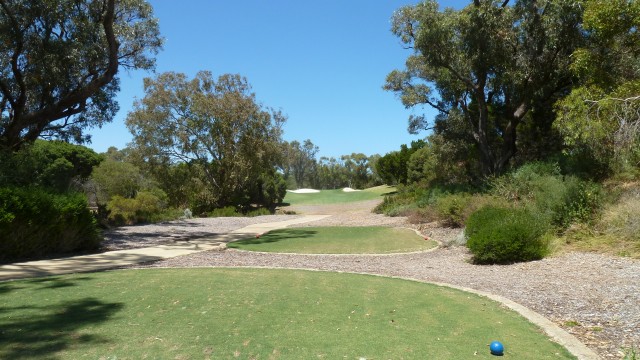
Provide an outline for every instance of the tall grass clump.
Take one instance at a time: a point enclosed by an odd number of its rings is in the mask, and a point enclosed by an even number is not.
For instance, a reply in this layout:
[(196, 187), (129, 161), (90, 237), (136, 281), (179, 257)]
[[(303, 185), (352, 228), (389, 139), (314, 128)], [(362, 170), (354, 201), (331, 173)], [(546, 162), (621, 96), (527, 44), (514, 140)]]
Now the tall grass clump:
[(88, 209), (86, 197), (82, 194), (76, 193), (55, 194), (41, 188), (11, 187), (0, 188), (0, 261), (7, 261), (87, 250), (93, 250), (98, 248), (101, 240), (96, 220)]
[(474, 262), (481, 264), (505, 264), (542, 259), (548, 253), (549, 243), (546, 235), (548, 228), (548, 222), (540, 215), (523, 208), (513, 208), (486, 206), (473, 213), (467, 221), (465, 232), (468, 238), (467, 245), (473, 255)]

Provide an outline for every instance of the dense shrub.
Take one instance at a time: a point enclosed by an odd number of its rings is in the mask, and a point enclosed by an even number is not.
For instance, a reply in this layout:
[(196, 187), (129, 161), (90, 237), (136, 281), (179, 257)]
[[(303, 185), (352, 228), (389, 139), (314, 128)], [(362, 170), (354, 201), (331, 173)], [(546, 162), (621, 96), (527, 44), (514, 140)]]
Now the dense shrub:
[(543, 258), (548, 252), (548, 242), (545, 236), (549, 227), (544, 218), (526, 209), (487, 206), (473, 213), (468, 220), (465, 232), (468, 237), (467, 246), (474, 255), (474, 262), (484, 264), (501, 264), (535, 260)]
[(71, 189), (80, 189), (75, 185), (89, 176), (93, 167), (97, 165), (102, 161), (102, 157), (90, 149), (79, 145), (74, 145), (60, 141), (53, 141), (37, 140), (33, 143), (24, 146), (21, 150), (11, 153), (0, 150), (0, 187), (10, 186), (21, 187), (27, 187), (32, 186), (46, 188), (54, 192), (65, 192)]
[(405, 216), (418, 207), (416, 203), (416, 194), (413, 187), (399, 185), (395, 194), (385, 195), (383, 202), (376, 206), (373, 212), (380, 214), (384, 214), (388, 216)]
[(86, 198), (81, 193), (53, 194), (40, 188), (28, 188), (6, 187), (0, 189), (0, 261), (8, 261), (33, 257), (39, 257), (48, 255), (95, 249), (99, 246), (101, 239), (95, 219), (88, 209)]
[(161, 190), (155, 189), (155, 191), (142, 191), (137, 194), (135, 198), (127, 198), (117, 195), (112, 197), (106, 206), (109, 213), (109, 220), (116, 225), (129, 225), (138, 223), (151, 222), (152, 218), (163, 211), (166, 207), (166, 196)]
[(531, 163), (523, 166), (511, 173), (496, 179), (492, 183), (492, 194), (524, 207), (535, 208), (535, 211), (544, 216), (557, 228), (561, 230), (569, 227), (573, 222), (589, 222), (600, 209), (602, 202), (602, 193), (600, 185), (574, 176), (561, 176), (559, 165), (551, 163)]
[(495, 206), (499, 207), (509, 205), (506, 200), (491, 195), (483, 194), (478, 194), (461, 193), (457, 194), (451, 194), (443, 195), (437, 198), (433, 207), (436, 211), (436, 219), (444, 225), (452, 227), (464, 227), (470, 216), (479, 209), (486, 206)]
[(222, 208), (218, 208), (213, 210), (207, 214), (210, 217), (235, 217), (242, 216), (242, 214), (241, 213), (237, 211), (236, 207), (232, 206), (227, 206)]

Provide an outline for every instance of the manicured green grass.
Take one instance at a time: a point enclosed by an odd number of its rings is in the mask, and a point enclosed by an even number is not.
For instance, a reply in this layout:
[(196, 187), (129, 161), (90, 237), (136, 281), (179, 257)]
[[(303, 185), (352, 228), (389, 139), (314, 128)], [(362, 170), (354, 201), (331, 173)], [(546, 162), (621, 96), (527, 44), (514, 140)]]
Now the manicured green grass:
[(341, 189), (331, 190), (322, 190), (318, 193), (303, 193), (299, 194), (290, 192), (287, 193), (283, 201), (285, 204), (294, 205), (318, 205), (344, 203), (378, 199), (382, 200), (385, 194), (393, 193), (397, 190), (394, 187), (384, 185), (359, 191), (349, 192), (345, 192)]
[(309, 227), (307, 228), (290, 228), (272, 231), (262, 235), (258, 238), (249, 238), (227, 244), (227, 247), (253, 251), (318, 254), (375, 254), (408, 252), (426, 250), (437, 246), (434, 241), (426, 241), (412, 230), (400, 228), (374, 227)]
[(287, 270), (245, 269), (152, 269), (146, 270), (124, 270), (0, 283), (0, 359), (315, 359), (492, 359), (487, 345), (493, 340), (501, 340), (505, 346), (505, 359), (563, 359), (572, 358), (565, 349), (552, 342), (533, 325), (518, 315), (485, 298), (451, 289), (416, 282), (363, 275)]

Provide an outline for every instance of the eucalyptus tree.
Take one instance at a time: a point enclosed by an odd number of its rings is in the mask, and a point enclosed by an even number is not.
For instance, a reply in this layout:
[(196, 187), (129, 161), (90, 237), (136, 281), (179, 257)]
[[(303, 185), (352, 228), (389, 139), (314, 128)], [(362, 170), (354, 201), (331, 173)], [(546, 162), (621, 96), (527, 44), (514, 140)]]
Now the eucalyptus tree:
[(298, 189), (306, 185), (313, 186), (317, 181), (317, 163), (316, 156), (319, 150), (318, 146), (312, 143), (311, 139), (307, 139), (302, 144), (297, 141), (283, 142), (283, 164), (282, 168), (286, 178), (292, 174)]
[[(555, 105), (558, 116), (554, 125), (562, 135), (569, 154), (589, 157), (590, 163), (600, 164), (605, 173), (635, 171), (640, 163), (640, 32), (640, 2), (632, 0), (584, 0), (584, 29), (587, 36), (587, 43), (573, 53), (571, 67), (579, 81), (580, 86), (575, 88), (571, 94)], [(589, 170), (593, 175), (597, 175), (597, 167), (591, 165)]]
[(211, 72), (201, 71), (191, 80), (184, 74), (169, 72), (144, 80), (145, 98), (135, 102), (133, 110), (128, 114), (126, 123), (134, 138), (133, 145), (139, 155), (152, 162), (166, 164), (186, 164), (191, 168), (191, 173), (202, 185), (197, 206), (204, 211), (215, 207), (231, 205), (247, 205), (262, 198), (274, 199), (272, 195), (261, 194), (262, 185), (274, 182), (270, 178), (279, 175), (273, 171), (279, 161), (282, 127), (287, 118), (280, 112), (265, 108), (257, 102), (250, 85), (243, 76), (226, 74), (214, 79)]
[(556, 99), (569, 91), (572, 84), (572, 75), (569, 69), (571, 62), (570, 56), (583, 40), (581, 2), (573, 0), (528, 1), (522, 0), (475, 0), (461, 10), (441, 9), (436, 1), (429, 0), (419, 4), (400, 8), (392, 17), (392, 30), (406, 47), (413, 49), (413, 54), (406, 60), (406, 69), (393, 71), (387, 76), (385, 89), (396, 92), (406, 107), (427, 106), (434, 108), (439, 113), (433, 120), (423, 115), (411, 116), (409, 120), (409, 131), (414, 132), (435, 127), (434, 132), (448, 132), (448, 123), (462, 124), (477, 151), (470, 149), (470, 153), (477, 153), (483, 176), (504, 172), (518, 150), (518, 135), (531, 123), (548, 121), (545, 111)]
[(0, 148), (15, 150), (39, 137), (72, 140), (81, 143), (89, 140), (89, 136), (83, 133), (83, 129), (102, 125), (112, 120), (118, 109), (114, 94), (119, 90), (118, 73), (120, 67), (127, 70), (144, 69), (153, 69), (155, 62), (154, 56), (162, 46), (157, 19), (153, 17), (151, 6), (145, 0), (56, 0), (40, 1), (18, 0), (0, 0)]

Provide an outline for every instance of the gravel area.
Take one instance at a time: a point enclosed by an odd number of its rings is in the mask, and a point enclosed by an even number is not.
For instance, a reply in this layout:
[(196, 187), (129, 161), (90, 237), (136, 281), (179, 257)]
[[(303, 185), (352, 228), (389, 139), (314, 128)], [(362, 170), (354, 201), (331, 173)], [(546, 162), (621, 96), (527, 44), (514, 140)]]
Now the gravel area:
[[(255, 253), (231, 250), (204, 252), (137, 266), (135, 267), (185, 267), (236, 266), (313, 269), (365, 273), (403, 277), (426, 281), (446, 283), (492, 293), (511, 299), (545, 316), (575, 336), (605, 359), (624, 358), (621, 350), (640, 346), (640, 261), (589, 253), (571, 253), (532, 262), (498, 266), (481, 266), (470, 264), (470, 253), (463, 247), (450, 247), (424, 253), (385, 255), (308, 255)], [(297, 207), (296, 212), (308, 214), (335, 214), (330, 217), (303, 226), (366, 225), (408, 226), (405, 218), (387, 218), (370, 212), (375, 202), (364, 202), (355, 204)], [(242, 221), (254, 222), (279, 221), (277, 216), (241, 220), (237, 218), (215, 219), (198, 219), (198, 221), (221, 221), (210, 228), (217, 232), (241, 227)], [(435, 239), (447, 243), (459, 235), (459, 230), (424, 225), (416, 227)], [(179, 226), (167, 224), (146, 237), (158, 236), (162, 231), (169, 242), (174, 229), (182, 236), (193, 236), (192, 230), (199, 232), (208, 226)], [(120, 234), (125, 238), (137, 236), (134, 231)]]
[(253, 224), (282, 221), (300, 217), (293, 215), (270, 215), (247, 218), (237, 217), (198, 218), (178, 220), (163, 223), (122, 227), (112, 229), (105, 231), (102, 249), (106, 251), (148, 247), (152, 246), (172, 243), (178, 241), (187, 241), (191, 239), (205, 238), (230, 232)]

